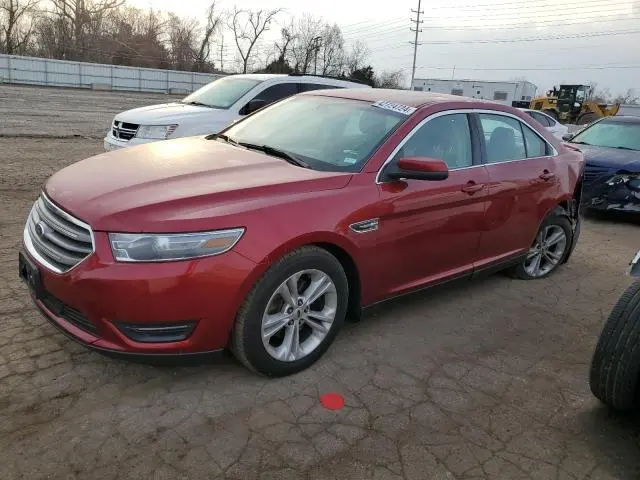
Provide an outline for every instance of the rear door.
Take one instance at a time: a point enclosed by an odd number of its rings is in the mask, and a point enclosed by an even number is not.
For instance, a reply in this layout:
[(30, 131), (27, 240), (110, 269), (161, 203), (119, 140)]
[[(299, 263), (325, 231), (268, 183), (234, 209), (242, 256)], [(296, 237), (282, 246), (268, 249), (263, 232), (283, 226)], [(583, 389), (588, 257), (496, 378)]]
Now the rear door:
[(383, 182), (379, 184), (380, 194), (379, 230), (375, 256), (379, 271), (378, 276), (386, 296), (471, 271), (477, 257), (486, 204), (488, 174), (481, 162), (479, 142), (475, 146), (472, 142), (472, 127), (467, 114), (452, 111), (438, 114), (426, 119), (412, 131), (398, 147), (386, 169), (403, 157), (416, 156), (443, 159), (450, 169), (448, 179), (441, 181), (412, 180)]
[(489, 179), (485, 230), (480, 241), (479, 255), (482, 259), (477, 266), (501, 261), (520, 254), (531, 246), (544, 215), (554, 206), (559, 192), (559, 187), (554, 159), (555, 149), (531, 128), (516, 117), (500, 112), (474, 114), (483, 142), (483, 159), (487, 168)]

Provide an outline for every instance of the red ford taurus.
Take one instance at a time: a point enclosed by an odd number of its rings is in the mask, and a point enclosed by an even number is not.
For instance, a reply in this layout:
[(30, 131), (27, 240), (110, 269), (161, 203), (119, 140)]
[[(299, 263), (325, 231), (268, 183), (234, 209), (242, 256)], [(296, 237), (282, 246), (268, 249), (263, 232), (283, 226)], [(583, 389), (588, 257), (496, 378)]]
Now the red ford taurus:
[(105, 353), (154, 357), (204, 354), (229, 347), (247, 367), (266, 375), (286, 375), (308, 367), (328, 349), (347, 315), (358, 316), (362, 308), (403, 293), (452, 280), (503, 269), (522, 279), (544, 278), (568, 259), (579, 235), (579, 206), (584, 163), (579, 150), (561, 143), (519, 110), (489, 102), (410, 91), (359, 89), (308, 92), (282, 101), (248, 116), (215, 136), (177, 139), (99, 155), (71, 165), (49, 178), (26, 223), (19, 269), (37, 305), (52, 323), (81, 343)]

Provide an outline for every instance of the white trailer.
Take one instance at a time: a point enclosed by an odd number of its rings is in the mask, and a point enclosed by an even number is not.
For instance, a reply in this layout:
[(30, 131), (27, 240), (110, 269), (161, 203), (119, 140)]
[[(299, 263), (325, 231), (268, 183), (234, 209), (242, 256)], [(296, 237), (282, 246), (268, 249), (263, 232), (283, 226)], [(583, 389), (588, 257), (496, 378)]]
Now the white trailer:
[[(533, 83), (526, 81), (500, 82), (492, 81), (468, 80), (425, 79), (417, 78), (413, 81), (412, 90), (441, 93), (495, 101), (507, 105), (515, 105), (515, 102), (523, 102), (527, 103), (536, 96), (537, 87)], [(515, 106), (526, 106), (524, 104)]]

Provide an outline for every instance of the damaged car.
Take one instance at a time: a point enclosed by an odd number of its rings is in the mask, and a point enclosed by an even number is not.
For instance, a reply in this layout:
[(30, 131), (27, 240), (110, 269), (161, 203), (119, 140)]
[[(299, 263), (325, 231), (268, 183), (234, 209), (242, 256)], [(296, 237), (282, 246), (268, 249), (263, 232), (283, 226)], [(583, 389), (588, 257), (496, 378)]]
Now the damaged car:
[(603, 118), (573, 136), (569, 135), (562, 137), (582, 150), (586, 162), (583, 194), (584, 206), (590, 210), (635, 212), (640, 214), (640, 117), (622, 116)]

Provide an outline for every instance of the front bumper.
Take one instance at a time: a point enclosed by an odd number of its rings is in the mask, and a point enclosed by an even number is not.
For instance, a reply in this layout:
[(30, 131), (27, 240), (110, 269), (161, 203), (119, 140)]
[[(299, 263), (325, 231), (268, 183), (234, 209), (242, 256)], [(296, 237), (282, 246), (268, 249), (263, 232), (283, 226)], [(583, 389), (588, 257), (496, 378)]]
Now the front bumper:
[(599, 211), (615, 211), (640, 213), (640, 189), (632, 188), (627, 184), (621, 184), (609, 187), (606, 183), (595, 188), (593, 188), (588, 199), (587, 208)]
[[(106, 353), (130, 356), (164, 357), (172, 355), (189, 356), (205, 354), (223, 349), (227, 346), (229, 335), (238, 309), (252, 285), (256, 264), (233, 251), (217, 256), (188, 261), (142, 264), (116, 263), (112, 257), (106, 232), (95, 232), (96, 251), (69, 272), (62, 274), (55, 273), (42, 266), (26, 250), (23, 254), (31, 265), (36, 265), (40, 288), (29, 285), (34, 302), (48, 320), (70, 337), (90, 348)], [(136, 341), (125, 334), (117, 325), (153, 326), (174, 325), (181, 322), (195, 322), (195, 328), (185, 340), (155, 343)]]
[(103, 140), (103, 147), (107, 152), (138, 145), (160, 141), (163, 140), (149, 139), (143, 139), (135, 137), (127, 141), (115, 138), (110, 132)]

